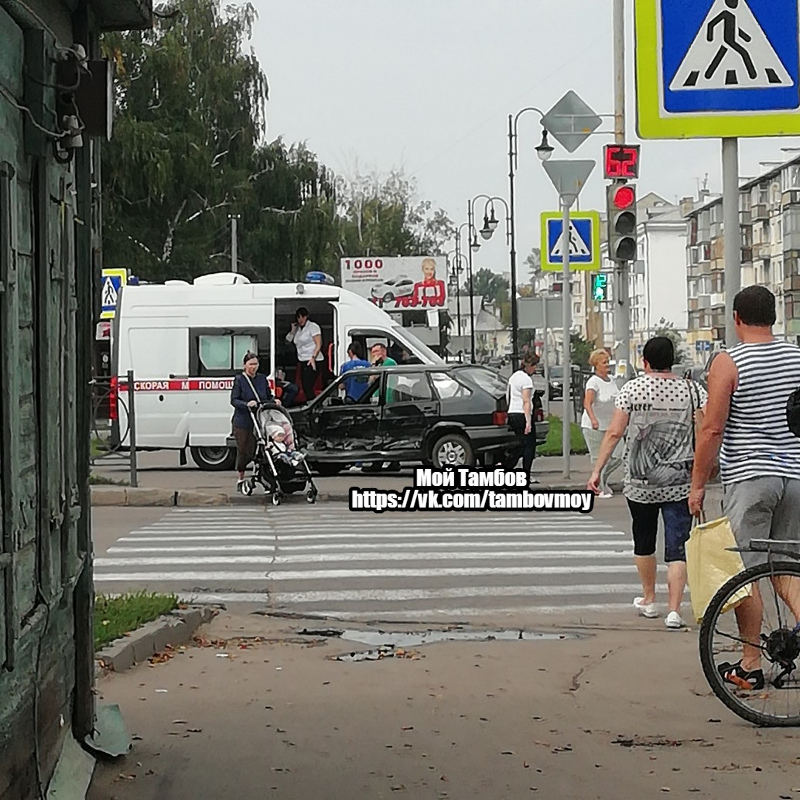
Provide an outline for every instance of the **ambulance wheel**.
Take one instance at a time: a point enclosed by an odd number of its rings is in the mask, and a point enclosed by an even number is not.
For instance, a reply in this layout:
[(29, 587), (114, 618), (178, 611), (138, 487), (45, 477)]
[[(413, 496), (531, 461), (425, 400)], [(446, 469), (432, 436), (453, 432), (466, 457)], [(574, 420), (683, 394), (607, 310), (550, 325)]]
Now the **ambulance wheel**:
[(236, 458), (236, 451), (230, 448), (222, 446), (223, 447), (191, 447), (190, 449), (193, 460), (200, 469), (206, 471), (229, 471), (234, 469)]

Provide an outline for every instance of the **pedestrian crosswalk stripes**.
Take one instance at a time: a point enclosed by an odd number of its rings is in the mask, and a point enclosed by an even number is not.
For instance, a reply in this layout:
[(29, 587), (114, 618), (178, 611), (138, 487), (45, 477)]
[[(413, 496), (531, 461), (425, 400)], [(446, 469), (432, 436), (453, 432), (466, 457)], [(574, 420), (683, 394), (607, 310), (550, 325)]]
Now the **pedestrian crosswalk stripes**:
[(356, 619), (462, 619), (514, 613), (526, 614), (627, 609), (638, 590), (629, 534), (588, 515), (553, 512), (490, 514), (481, 512), (417, 513), (407, 515), (354, 513), (341, 503), (314, 506), (288, 504), (279, 508), (171, 509), (159, 520), (125, 534), (95, 559), (95, 580), (99, 591), (110, 593), (140, 589), (169, 591), (194, 602), (257, 603), (278, 611)]

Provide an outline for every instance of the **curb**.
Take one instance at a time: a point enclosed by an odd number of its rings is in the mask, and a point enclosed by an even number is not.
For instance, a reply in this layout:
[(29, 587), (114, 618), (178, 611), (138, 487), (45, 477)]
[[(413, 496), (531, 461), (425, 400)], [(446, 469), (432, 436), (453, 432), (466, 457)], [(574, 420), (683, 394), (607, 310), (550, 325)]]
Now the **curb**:
[(91, 505), (99, 507), (105, 506), (112, 507), (192, 507), (229, 505), (233, 502), (238, 502), (248, 498), (240, 497), (232, 498), (228, 495), (223, 493), (208, 493), (196, 491), (155, 489), (127, 487), (123, 488), (100, 486), (91, 486)]
[(170, 647), (176, 647), (187, 643), (202, 624), (210, 622), (218, 611), (210, 606), (196, 606), (185, 609), (179, 609), (146, 624), (126, 637), (117, 640), (96, 653), (95, 658), (96, 667), (95, 672), (96, 677), (101, 677), (106, 671), (122, 672), (146, 660)]

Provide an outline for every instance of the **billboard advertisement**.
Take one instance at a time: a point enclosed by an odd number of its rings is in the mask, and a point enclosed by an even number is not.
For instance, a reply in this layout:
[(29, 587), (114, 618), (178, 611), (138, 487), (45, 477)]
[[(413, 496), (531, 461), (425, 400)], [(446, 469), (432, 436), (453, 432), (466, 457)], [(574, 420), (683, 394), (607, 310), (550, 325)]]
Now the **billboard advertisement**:
[(341, 286), (369, 300), (385, 310), (424, 310), (443, 309), (447, 307), (447, 267), (445, 257), (372, 257), (342, 258), (341, 263)]

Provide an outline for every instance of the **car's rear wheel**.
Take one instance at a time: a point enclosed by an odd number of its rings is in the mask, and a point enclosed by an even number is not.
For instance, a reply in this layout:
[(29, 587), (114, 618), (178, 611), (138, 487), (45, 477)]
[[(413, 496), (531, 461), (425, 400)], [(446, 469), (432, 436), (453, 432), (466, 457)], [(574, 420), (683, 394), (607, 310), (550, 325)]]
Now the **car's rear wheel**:
[(206, 471), (228, 471), (234, 469), (236, 458), (236, 452), (230, 448), (224, 447), (191, 447), (190, 449), (193, 460), (200, 469)]
[(447, 467), (475, 466), (475, 457), (473, 449), (468, 439), (464, 435), (448, 432), (435, 441), (431, 453), (431, 458), (434, 467), (441, 469)]
[(394, 300), (394, 296), (390, 293), (386, 293), (383, 297), (383, 302), (388, 304)]
[(331, 477), (339, 474), (344, 468), (344, 466), (339, 464), (316, 463), (311, 465), (312, 470), (316, 471), (321, 477)]

